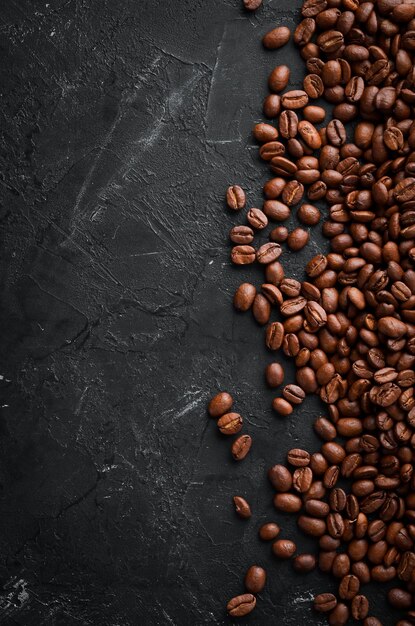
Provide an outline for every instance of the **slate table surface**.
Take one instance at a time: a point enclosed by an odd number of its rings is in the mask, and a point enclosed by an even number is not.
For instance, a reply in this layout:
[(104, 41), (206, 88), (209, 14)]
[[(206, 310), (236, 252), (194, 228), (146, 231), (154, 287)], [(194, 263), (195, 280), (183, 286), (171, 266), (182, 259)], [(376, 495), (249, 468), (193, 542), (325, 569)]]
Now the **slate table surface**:
[[(0, 623), (6, 626), (142, 626), (193, 626), (230, 624), (224, 609), (229, 598), (243, 591), (243, 573), (253, 562), (267, 567), (269, 580), (254, 613), (237, 623), (261, 626), (298, 626), (325, 623), (311, 611), (312, 594), (337, 588), (335, 581), (316, 573), (300, 578), (289, 563), (278, 563), (256, 534), (263, 521), (278, 520), (286, 537), (297, 537), (300, 550), (314, 545), (296, 532), (295, 520), (275, 512), (265, 470), (297, 445), (317, 449), (311, 420), (325, 409), (311, 397), (287, 419), (278, 419), (269, 408), (273, 393), (265, 388), (262, 371), (271, 358), (263, 346), (263, 330), (248, 316), (238, 316), (232, 309), (233, 291), (244, 278), (260, 284), (260, 271), (230, 266), (227, 232), (245, 217), (226, 210), (223, 199), (227, 184), (239, 183), (247, 190), (248, 206), (260, 206), (267, 170), (251, 137), (252, 124), (261, 120), (267, 75), (276, 64), (287, 63), (292, 67), (291, 88), (300, 86), (304, 66), (292, 44), (275, 53), (263, 50), (260, 37), (273, 26), (297, 24), (300, 1), (267, 0), (255, 15), (243, 11), (240, 0), (48, 0), (5, 0), (1, 8), (2, 186), (1, 221), (2, 246), (1, 365)], [(231, 391), (255, 444), (243, 464), (231, 461), (229, 439), (221, 437), (205, 410), (208, 398), (222, 388)], [(302, 279), (304, 263), (317, 252), (328, 249), (318, 227), (312, 229), (310, 245), (297, 256), (284, 251), (283, 262), (287, 274)], [(250, 521), (238, 520), (231, 504), (236, 493), (249, 499), (254, 513)], [(394, 622), (384, 605), (384, 589), (376, 588), (371, 596), (373, 611), (388, 626)], [(287, 381), (293, 380), (293, 368), (287, 363)]]

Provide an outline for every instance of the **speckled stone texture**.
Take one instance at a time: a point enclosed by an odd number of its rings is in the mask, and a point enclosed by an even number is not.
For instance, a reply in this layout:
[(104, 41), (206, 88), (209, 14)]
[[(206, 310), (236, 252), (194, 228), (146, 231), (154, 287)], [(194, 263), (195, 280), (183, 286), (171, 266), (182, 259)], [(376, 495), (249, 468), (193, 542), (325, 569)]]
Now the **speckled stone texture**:
[[(317, 447), (310, 423), (322, 407), (311, 397), (287, 419), (278, 419), (270, 409), (273, 394), (265, 388), (262, 371), (271, 358), (263, 346), (263, 332), (249, 316), (236, 316), (231, 307), (233, 291), (242, 279), (261, 281), (260, 270), (230, 267), (227, 231), (244, 217), (225, 210), (223, 198), (228, 183), (240, 183), (247, 191), (249, 206), (260, 206), (267, 171), (249, 134), (253, 123), (260, 120), (268, 72), (279, 62), (292, 67), (291, 87), (300, 85), (304, 66), (291, 45), (275, 53), (263, 50), (260, 37), (274, 25), (295, 25), (300, 1), (266, 0), (258, 14), (245, 13), (239, 0), (55, 0), (4, 0), (2, 7), (2, 232), (1, 364), (1, 584), (0, 623), (5, 626), (142, 626), (192, 626), (227, 624), (225, 601), (243, 590), (243, 573), (252, 562), (266, 566), (270, 578), (253, 615), (237, 623), (262, 626), (324, 624), (310, 609), (312, 593), (335, 589), (337, 583), (317, 574), (296, 576), (289, 563), (278, 563), (256, 536), (263, 521), (278, 520), (286, 537), (295, 535), (295, 520), (272, 511), (272, 492), (265, 477), (267, 466), (284, 459), (287, 449), (297, 445)], [(230, 457), (230, 440), (220, 436), (205, 411), (208, 398), (222, 387), (232, 392), (254, 442), (250, 457), (238, 465)], [(301, 278), (305, 261), (325, 246), (317, 226), (306, 249), (296, 256), (284, 251), (283, 261), (287, 274)], [(238, 520), (231, 505), (234, 494), (246, 496), (254, 510), (251, 521)], [(376, 590), (376, 615), (381, 616), (384, 591)], [(298, 536), (300, 548), (314, 545)], [(287, 382), (294, 374), (289, 364)]]

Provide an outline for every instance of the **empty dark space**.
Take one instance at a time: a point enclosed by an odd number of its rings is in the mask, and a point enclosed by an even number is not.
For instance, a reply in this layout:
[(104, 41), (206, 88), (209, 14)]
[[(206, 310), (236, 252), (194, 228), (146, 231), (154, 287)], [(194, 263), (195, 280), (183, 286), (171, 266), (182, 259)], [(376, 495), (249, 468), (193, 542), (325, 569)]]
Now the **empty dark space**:
[[(106, 625), (198, 626), (231, 623), (225, 612), (227, 599), (243, 591), (243, 574), (254, 562), (268, 569), (268, 582), (254, 612), (238, 624), (295, 626), (326, 623), (311, 610), (313, 594), (336, 589), (336, 581), (320, 574), (296, 575), (289, 562), (279, 563), (256, 534), (264, 521), (277, 521), (302, 549), (315, 546), (297, 531), (295, 519), (275, 512), (265, 471), (295, 446), (318, 449), (311, 422), (324, 408), (311, 397), (287, 419), (276, 416), (271, 409), (273, 394), (263, 383), (264, 366), (272, 360), (263, 343), (263, 330), (248, 316), (233, 312), (232, 294), (243, 278), (260, 281), (261, 271), (230, 266), (228, 230), (242, 219), (224, 207), (224, 193), (230, 183), (243, 185), (250, 206), (262, 206), (262, 185), (268, 175), (251, 135), (252, 124), (261, 120), (268, 73), (279, 62), (291, 65), (291, 89), (299, 85), (304, 75), (303, 63), (292, 43), (276, 53), (262, 49), (261, 36), (275, 25), (296, 25), (300, 1), (268, 0), (255, 15), (244, 11), (239, 0), (101, 0), (5, 0), (1, 8), (2, 186), (1, 408), (0, 575), (1, 581), (0, 622), (5, 626)], [(222, 388), (232, 393), (254, 443), (250, 455), (239, 465), (231, 459), (229, 440), (220, 436), (206, 411), (207, 400)], [(284, 252), (285, 274), (302, 279), (305, 261), (327, 248), (319, 225), (311, 230), (311, 243), (299, 254)], [(392, 625), (396, 615), (385, 603), (385, 586), (370, 591), (371, 612)], [(254, 512), (246, 522), (235, 515), (232, 495), (246, 496)], [(287, 361), (288, 382), (294, 371)]]

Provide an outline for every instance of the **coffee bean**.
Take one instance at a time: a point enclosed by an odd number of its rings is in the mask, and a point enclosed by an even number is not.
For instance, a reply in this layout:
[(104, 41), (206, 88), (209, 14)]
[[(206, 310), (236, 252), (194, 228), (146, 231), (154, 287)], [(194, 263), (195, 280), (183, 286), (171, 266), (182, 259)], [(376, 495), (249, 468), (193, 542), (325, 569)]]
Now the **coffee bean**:
[(242, 617), (252, 612), (256, 604), (256, 600), (255, 596), (250, 593), (246, 594), (243, 594), (235, 597), (230, 600), (227, 605), (227, 611), (231, 617)]
[(248, 592), (255, 593), (260, 593), (264, 589), (266, 582), (266, 572), (263, 568), (259, 566), (253, 565), (247, 571), (245, 577), (245, 586)]
[(265, 228), (268, 224), (268, 220), (266, 215), (259, 209), (255, 208), (251, 208), (247, 215), (247, 219), (251, 226), (257, 230), (261, 230)]
[(283, 342), (284, 334), (284, 326), (279, 322), (273, 322), (267, 326), (266, 333), (266, 346), (271, 350), (278, 350), (281, 346)]
[(324, 90), (324, 85), (322, 80), (319, 75), (315, 74), (309, 74), (304, 78), (303, 84), (304, 90), (309, 97), (313, 99), (319, 98), (323, 94)]
[(361, 620), (366, 618), (369, 610), (369, 603), (365, 595), (356, 595), (353, 599), (351, 605), (351, 609), (352, 615), (355, 620)]
[(278, 259), (282, 252), (281, 246), (277, 243), (271, 242), (262, 245), (257, 251), (256, 256), (257, 261), (262, 264), (267, 264), (272, 262)]
[(208, 407), (208, 411), (211, 417), (217, 418), (222, 416), (230, 410), (233, 404), (233, 399), (231, 395), (227, 392), (220, 392), (212, 398), (209, 403)]
[(247, 501), (243, 498), (239, 496), (235, 496), (234, 495), (233, 500), (235, 507), (236, 512), (241, 519), (246, 519), (250, 518), (252, 514), (251, 511), (250, 507)]
[(248, 244), (252, 242), (254, 238), (254, 234), (252, 229), (247, 226), (236, 226), (231, 229), (230, 234), (230, 238), (232, 242), (239, 244)]
[(283, 398), (278, 397), (274, 399), (272, 403), (272, 407), (276, 413), (280, 414), (278, 415), (286, 416), (290, 415), (293, 411), (293, 407), (292, 406), (287, 400)]
[(256, 290), (255, 286), (249, 283), (242, 283), (235, 292), (233, 302), (234, 306), (237, 310), (245, 312), (250, 309), (254, 302), (256, 295)]
[(314, 599), (314, 608), (316, 611), (324, 613), (332, 611), (336, 607), (337, 603), (337, 599), (333, 594), (329, 593), (323, 593), (318, 595)]
[(263, 44), (265, 48), (272, 49), (277, 49), (285, 45), (289, 41), (291, 34), (289, 28), (282, 26), (274, 29), (267, 33), (263, 38)]
[(280, 112), (281, 108), (281, 99), (279, 95), (275, 94), (270, 94), (265, 98), (263, 106), (264, 115), (270, 119), (277, 117)]
[(253, 315), (258, 324), (264, 325), (268, 323), (271, 313), (271, 305), (268, 299), (264, 295), (257, 293), (253, 302), (252, 309)]
[(245, 193), (241, 187), (237, 185), (233, 185), (228, 188), (226, 195), (226, 199), (228, 207), (234, 210), (238, 210), (242, 209), (245, 205), (246, 201)]
[(237, 245), (232, 248), (231, 255), (231, 259), (234, 264), (239, 265), (243, 265), (250, 264), (254, 262), (256, 257), (256, 252), (254, 248), (248, 245)]
[(398, 588), (394, 588), (389, 590), (387, 597), (390, 604), (396, 608), (401, 609), (410, 609), (413, 605), (412, 598), (412, 594), (402, 589)]
[(231, 450), (232, 455), (235, 461), (240, 461), (244, 459), (247, 455), (250, 449), (252, 444), (252, 438), (248, 435), (241, 435), (233, 442)]
[(258, 9), (262, 4), (262, 0), (243, 0), (244, 8), (250, 11), (254, 11)]
[(290, 490), (292, 486), (292, 476), (289, 470), (285, 466), (278, 464), (270, 468), (268, 472), (268, 477), (271, 483), (276, 490), (280, 492), (286, 492)]
[(313, 477), (312, 470), (308, 467), (304, 467), (302, 468), (298, 468), (294, 471), (293, 478), (293, 488), (297, 491), (301, 493), (307, 492), (310, 488), (312, 483)]
[(227, 435), (233, 435), (239, 432), (242, 428), (243, 420), (241, 416), (237, 413), (227, 413), (218, 419), (217, 425), (221, 433)]
[(268, 79), (268, 85), (271, 91), (277, 92), (283, 91), (286, 87), (289, 81), (290, 77), (290, 70), (288, 66), (284, 65), (281, 65), (274, 68), (270, 75)]
[(339, 588), (339, 597), (345, 600), (350, 600), (355, 597), (358, 593), (360, 588), (360, 581), (355, 575), (351, 574), (349, 575), (345, 575), (342, 579)]
[(330, 626), (344, 626), (347, 624), (349, 617), (349, 609), (347, 605), (343, 603), (338, 603), (336, 607), (331, 612), (328, 618), (328, 622)]
[(267, 523), (263, 525), (262, 525), (259, 530), (259, 534), (260, 538), (264, 541), (269, 541), (274, 539), (278, 536), (280, 532), (280, 528), (277, 524), (273, 523)]
[(293, 404), (301, 404), (305, 397), (305, 392), (298, 385), (290, 384), (284, 387), (283, 391), (283, 395), (285, 399)]
[(310, 455), (307, 451), (297, 448), (290, 450), (287, 455), (287, 459), (289, 463), (295, 467), (305, 467), (309, 465), (310, 461)]
[(279, 539), (274, 542), (272, 546), (272, 550), (275, 556), (281, 559), (287, 559), (291, 558), (294, 554), (296, 550), (296, 545), (293, 541), (286, 539)]
[(262, 143), (266, 143), (274, 141), (278, 138), (278, 132), (276, 128), (269, 124), (264, 123), (260, 123), (255, 125), (253, 130), (253, 134), (256, 140)]
[(290, 213), (290, 209), (288, 206), (277, 200), (266, 200), (263, 207), (265, 213), (269, 219), (276, 221), (283, 221), (289, 217)]
[(302, 506), (302, 502), (301, 498), (293, 494), (287, 493), (279, 493), (274, 496), (274, 505), (277, 510), (288, 513), (295, 513), (299, 512)]
[(296, 572), (303, 574), (313, 571), (316, 567), (316, 557), (311, 554), (305, 553), (296, 556), (293, 560), (293, 567)]
[(306, 92), (302, 90), (294, 90), (286, 92), (281, 98), (282, 106), (286, 109), (293, 110), (300, 109), (304, 107), (308, 104), (308, 96)]

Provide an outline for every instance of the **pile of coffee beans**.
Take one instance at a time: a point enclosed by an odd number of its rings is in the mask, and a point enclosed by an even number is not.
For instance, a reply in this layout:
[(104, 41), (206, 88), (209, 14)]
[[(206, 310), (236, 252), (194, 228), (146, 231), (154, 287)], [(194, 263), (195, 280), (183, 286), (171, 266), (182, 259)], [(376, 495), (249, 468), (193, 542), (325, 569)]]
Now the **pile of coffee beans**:
[[(415, 625), (415, 371), (415, 4), (410, 0), (304, 0), (301, 20), (292, 35), (308, 70), (300, 89), (288, 90), (290, 67), (278, 64), (269, 75), (269, 90), (263, 109), (268, 122), (257, 123), (252, 133), (260, 145), (259, 156), (269, 166), (272, 178), (265, 183), (263, 208), (249, 208), (246, 224), (236, 226), (230, 231), (232, 263), (240, 266), (257, 262), (264, 268), (264, 282), (260, 287), (244, 282), (235, 292), (234, 305), (238, 311), (251, 311), (256, 321), (263, 326), (266, 348), (293, 358), (296, 368), (296, 383), (284, 384), (284, 371), (277, 361), (267, 366), (265, 376), (268, 386), (279, 390), (271, 405), (279, 416), (289, 416), (308, 394), (317, 394), (326, 408), (325, 415), (316, 419), (313, 426), (322, 443), (319, 451), (289, 450), (285, 463), (272, 466), (267, 474), (275, 492), (275, 510), (296, 514), (300, 531), (316, 539), (316, 554), (297, 554), (295, 542), (280, 537), (280, 527), (272, 521), (260, 527), (259, 538), (272, 542), (272, 551), (278, 559), (291, 559), (296, 572), (308, 572), (317, 567), (339, 581), (337, 595), (322, 592), (314, 598), (314, 610), (326, 614), (330, 626), (342, 626), (351, 619), (368, 626), (379, 626), (383, 621), (373, 616), (363, 589), (368, 582), (393, 582), (387, 596), (391, 605), (403, 611), (397, 626)], [(300, 226), (291, 231), (282, 224), (294, 210), (299, 223), (308, 228), (318, 224), (323, 213), (323, 233), (330, 241), (330, 253), (313, 256), (306, 265), (304, 281), (286, 277), (280, 260), (284, 244), (292, 251), (300, 250), (308, 244), (309, 232)], [(240, 433), (243, 417), (231, 412), (232, 397), (223, 392), (213, 399), (209, 408), (223, 434), (238, 435), (231, 447), (234, 460), (243, 460), (252, 445), (251, 436)], [(256, 607), (256, 595), (265, 587), (266, 575), (262, 568), (252, 565), (245, 576), (246, 593), (230, 600), (227, 609), (231, 616), (244, 616)], [(280, 25), (263, 36), (264, 48), (276, 51), (292, 37), (288, 28)], [(234, 185), (227, 191), (228, 208), (240, 212), (246, 205), (246, 194), (240, 186)], [(234, 503), (240, 517), (251, 516), (249, 504), (238, 495)], [(269, 227), (269, 243), (254, 247), (255, 233)], [(243, 0), (246, 8), (254, 11), (262, 2)]]

